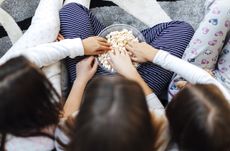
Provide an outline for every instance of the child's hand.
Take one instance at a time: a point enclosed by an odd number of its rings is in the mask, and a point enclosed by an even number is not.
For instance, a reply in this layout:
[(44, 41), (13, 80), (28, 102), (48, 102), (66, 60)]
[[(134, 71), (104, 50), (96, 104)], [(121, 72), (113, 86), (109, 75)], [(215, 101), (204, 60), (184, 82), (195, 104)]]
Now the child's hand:
[(102, 38), (103, 37), (93, 36), (95, 37), (90, 37), (83, 40), (82, 41), (84, 49), (84, 54), (87, 55), (97, 55), (105, 52), (111, 50), (111, 44), (108, 43), (106, 39)]
[(209, 73), (213, 78), (214, 76), (213, 71), (209, 69), (204, 69), (205, 71)]
[(140, 43), (129, 43), (126, 47), (126, 48), (132, 55), (131, 54), (131, 59), (136, 62), (143, 63), (149, 61), (153, 62), (152, 61), (156, 54), (157, 54), (158, 50), (154, 48), (150, 45), (144, 42)]
[(57, 37), (57, 41), (59, 41), (64, 40), (64, 37), (59, 33)]
[(109, 61), (111, 65), (118, 73), (127, 78), (131, 80), (134, 80), (135, 79), (137, 75), (139, 75), (136, 69), (132, 63), (132, 62), (129, 55), (126, 51), (122, 51), (120, 52), (116, 50), (115, 51), (114, 53), (111, 52), (109, 53), (110, 59)]
[(88, 82), (93, 76), (96, 72), (98, 65), (93, 56), (86, 58), (81, 61), (76, 65), (77, 71), (77, 76), (76, 80), (80, 81), (78, 82), (83, 82), (84, 84), (88, 83)]
[(181, 80), (181, 81), (176, 82), (175, 84), (177, 88), (181, 90), (182, 89), (186, 86), (188, 82), (186, 81)]

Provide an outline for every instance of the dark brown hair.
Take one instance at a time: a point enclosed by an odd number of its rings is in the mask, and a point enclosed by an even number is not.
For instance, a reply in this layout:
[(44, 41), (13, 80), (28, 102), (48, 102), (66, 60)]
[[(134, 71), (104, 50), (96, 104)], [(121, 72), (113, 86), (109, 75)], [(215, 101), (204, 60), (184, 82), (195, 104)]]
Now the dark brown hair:
[(169, 123), (172, 136), (178, 145), (180, 149), (187, 151), (230, 151), (230, 106), (226, 99), (217, 87), (213, 85), (209, 84), (205, 85), (201, 84), (195, 84), (197, 85), (192, 85), (185, 88), (174, 97), (167, 107), (166, 113)]
[[(40, 130), (48, 126), (59, 123), (60, 112), (61, 110), (60, 97), (42, 72), (25, 58), (21, 56), (12, 59), (8, 61), (4, 64), (0, 66), (0, 132), (3, 136), (2, 137), (3, 141), (5, 137), (4, 135), (11, 134), (16, 136), (25, 137), (30, 136), (41, 135)], [(2, 144), (4, 144), (2, 140)]]
[(84, 99), (75, 123), (76, 125), (71, 137), (71, 142), (68, 148), (68, 151), (130, 151), (154, 151), (154, 144), (157, 133), (153, 127), (151, 121), (151, 117), (146, 103), (145, 96), (140, 86), (136, 83), (132, 81), (117, 76), (111, 77), (105, 77), (104, 76), (93, 79), (86, 89)]

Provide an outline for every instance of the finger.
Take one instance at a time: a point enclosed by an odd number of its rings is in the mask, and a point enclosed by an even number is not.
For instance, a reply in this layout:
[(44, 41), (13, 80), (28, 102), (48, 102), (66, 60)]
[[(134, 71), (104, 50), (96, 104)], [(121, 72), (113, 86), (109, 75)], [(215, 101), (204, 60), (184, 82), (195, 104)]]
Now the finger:
[(131, 60), (135, 62), (138, 62), (138, 59), (135, 57), (131, 57)]
[(101, 50), (108, 51), (112, 49), (111, 47), (100, 45), (99, 50)]
[(60, 40), (64, 40), (64, 37), (59, 33), (57, 37), (57, 40), (62, 41)]
[(96, 38), (98, 41), (107, 43), (107, 40), (105, 38), (101, 37), (99, 37), (97, 36)]
[(134, 52), (133, 47), (129, 46), (131, 45), (126, 45), (125, 47), (129, 52), (133, 53)]
[(182, 89), (186, 86), (187, 82), (188, 81), (182, 81), (184, 80), (180, 81), (179, 81), (175, 83), (178, 88), (181, 89)]
[(115, 68), (115, 64), (114, 66), (111, 56), (110, 59), (108, 59), (109, 64), (111, 65), (114, 70)]
[(94, 57), (94, 63), (92, 67), (93, 72), (96, 72), (98, 65), (98, 63)]
[(128, 42), (128, 44), (126, 44), (130, 47), (133, 47), (134, 46), (134, 42)]
[(58, 36), (59, 37), (62, 39), (64, 39), (64, 36), (59, 33)]
[(80, 61), (78, 64), (84, 64), (91, 65), (93, 60), (93, 58), (94, 57), (90, 56), (88, 57), (87, 57)]
[(94, 58), (95, 57), (91, 56), (87, 58), (87, 62), (90, 64), (92, 64), (93, 60), (94, 62)]
[(99, 44), (103, 46), (111, 47), (112, 45), (110, 43), (106, 42), (100, 42), (99, 40)]
[(57, 41), (60, 41), (62, 39), (59, 37), (57, 37)]
[(121, 52), (117, 49), (114, 49), (114, 56), (121, 54), (119, 53)]
[(131, 57), (133, 57), (134, 56), (132, 52), (128, 51), (127, 50), (127, 54)]
[(131, 46), (132, 46), (132, 47), (140, 42), (132, 41), (127, 44)]
[(107, 52), (108, 51), (101, 50), (99, 50), (95, 52), (95, 55), (103, 54)]
[(121, 50), (120, 53), (121, 54), (126, 55), (126, 51), (125, 50)]
[(113, 60), (115, 56), (114, 52), (109, 52), (109, 55), (110, 59), (108, 60)]

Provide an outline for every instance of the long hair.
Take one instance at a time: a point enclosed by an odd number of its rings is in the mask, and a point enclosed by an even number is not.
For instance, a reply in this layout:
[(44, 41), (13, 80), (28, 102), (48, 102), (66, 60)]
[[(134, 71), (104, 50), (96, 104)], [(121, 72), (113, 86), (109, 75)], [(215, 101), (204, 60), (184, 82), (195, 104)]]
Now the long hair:
[(173, 98), (172, 102), (167, 106), (166, 113), (169, 123), (172, 136), (178, 145), (180, 149), (188, 151), (230, 151), (230, 106), (226, 99), (217, 87), (209, 84), (206, 85), (198, 84), (195, 85), (186, 87)]
[(12, 59), (8, 61), (4, 64), (0, 66), (0, 133), (4, 135), (10, 134), (23, 137), (35, 135), (42, 129), (48, 126), (59, 123), (59, 121), (61, 106), (60, 101), (60, 97), (42, 72), (25, 58), (20, 56)]
[(117, 76), (113, 77), (102, 77), (104, 76), (93, 79), (86, 89), (84, 99), (75, 123), (76, 125), (71, 137), (71, 142), (67, 150), (70, 151), (106, 151), (153, 151), (156, 132), (152, 125), (151, 121), (151, 117), (146, 103), (145, 96), (140, 86), (136, 83), (132, 81)]

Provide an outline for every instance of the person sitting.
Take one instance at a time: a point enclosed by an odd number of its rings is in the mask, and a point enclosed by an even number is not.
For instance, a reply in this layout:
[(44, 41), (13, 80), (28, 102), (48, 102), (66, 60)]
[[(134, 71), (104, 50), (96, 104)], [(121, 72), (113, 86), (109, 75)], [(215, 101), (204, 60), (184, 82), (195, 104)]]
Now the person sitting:
[[(110, 53), (111, 64), (118, 73), (131, 80), (135, 81), (141, 85), (147, 97), (153, 96), (148, 100), (147, 100), (151, 111), (159, 112), (159, 105), (154, 105), (160, 102), (154, 93), (151, 92), (147, 85), (138, 73), (136, 69), (132, 64), (131, 60), (135, 61), (141, 63), (148, 61), (150, 61), (168, 70), (170, 70), (180, 75), (191, 84), (182, 89), (172, 100), (166, 107), (166, 115), (164, 115), (162, 107), (161, 109), (162, 115), (167, 117), (171, 137), (178, 145), (179, 149), (191, 151), (194, 150), (198, 151), (209, 150), (213, 151), (222, 150), (230, 150), (230, 140), (226, 138), (230, 137), (230, 120), (229, 116), (230, 110), (230, 95), (223, 85), (211, 76), (208, 72), (185, 61), (175, 57), (164, 51), (155, 48), (145, 43), (132, 43), (126, 46), (127, 51), (121, 52)], [(128, 53), (129, 52), (133, 53), (131, 59)]]
[(24, 57), (20, 56), (20, 57), (13, 58), (8, 61), (0, 66), (0, 125), (1, 143), (0, 150), (15, 151), (24, 151), (29, 149), (31, 151), (50, 151), (54, 149), (54, 138), (53, 136), (55, 128), (58, 123), (61, 116), (62, 106), (59, 95), (45, 76), (36, 66), (31, 63)]
[[(76, 66), (78, 72), (72, 88), (64, 107), (63, 113), (64, 117), (59, 124), (55, 132), (56, 146), (57, 151), (68, 150), (66, 149), (73, 150), (79, 148), (86, 150), (92, 150), (91, 146), (96, 150), (108, 149), (113, 150), (119, 150), (124, 147), (128, 150), (135, 149), (134, 145), (136, 144), (136, 150), (164, 150), (167, 145), (167, 131), (165, 131), (167, 123), (161, 115), (163, 107), (158, 101), (159, 112), (155, 113), (149, 112), (146, 99), (147, 99), (143, 89), (137, 83), (116, 75), (112, 76), (97, 76), (90, 81), (96, 72), (98, 64), (94, 57), (91, 56), (80, 61)], [(98, 140), (97, 148), (96, 149), (93, 142)], [(124, 141), (119, 141), (122, 136), (126, 137)], [(97, 129), (95, 126), (96, 122), (98, 124)], [(75, 122), (78, 126), (74, 128)], [(144, 142), (139, 144), (138, 141)], [(139, 130), (143, 128), (143, 132)], [(89, 136), (92, 140), (88, 140)], [(70, 148), (69, 143), (72, 144)], [(83, 128), (84, 130), (80, 132)], [(85, 140), (83, 137), (84, 134)]]
[[(203, 69), (208, 70), (219, 83), (221, 83), (230, 93), (230, 79), (229, 75), (230, 75), (229, 71), (230, 63), (230, 40), (228, 34), (230, 30), (230, 3), (227, 2), (227, 0), (206, 0), (205, 6), (206, 10), (206, 14), (195, 33), (189, 44), (184, 52), (183, 59)], [(169, 102), (173, 96), (180, 90), (180, 87), (183, 87), (186, 83), (185, 79), (184, 79), (179, 75), (175, 75), (171, 82), (168, 89)]]
[(74, 122), (74, 127), (70, 132), (70, 144), (68, 144), (65, 150), (70, 151), (80, 150), (83, 151), (89, 151), (93, 150), (98, 151), (104, 150), (111, 151), (118, 151), (122, 150), (131, 151), (154, 151), (160, 149), (162, 142), (158, 140), (161, 136), (160, 130), (162, 127), (162, 121), (157, 119), (154, 114), (150, 114), (146, 101), (145, 95), (142, 89), (136, 82), (117, 76), (100, 76), (94, 78), (85, 89), (85, 94), (82, 100), (82, 103), (76, 116)]
[[(183, 56), (184, 51), (192, 37), (194, 32), (192, 27), (187, 23), (180, 21), (172, 21), (170, 22), (162, 23), (150, 28), (141, 31), (144, 37), (146, 42), (155, 47), (171, 53), (172, 54), (180, 58)], [(97, 35), (106, 27), (101, 23), (100, 23), (94, 15), (87, 8), (76, 2), (72, 2), (65, 5), (60, 11), (60, 16), (61, 28), (60, 32), (64, 37), (66, 39), (80, 38), (83, 39), (93, 36)], [(170, 81), (172, 77), (173, 73), (151, 63), (147, 62), (145, 64), (141, 64), (138, 71), (150, 87), (156, 93), (154, 94), (161, 95), (162, 91), (166, 90)], [(76, 77), (76, 70), (75, 66), (83, 57), (77, 57), (75, 58), (66, 58), (65, 61), (67, 68), (69, 79), (70, 86), (72, 86), (74, 81)], [(105, 71), (103, 68), (99, 67), (95, 75), (110, 75), (110, 73)]]

